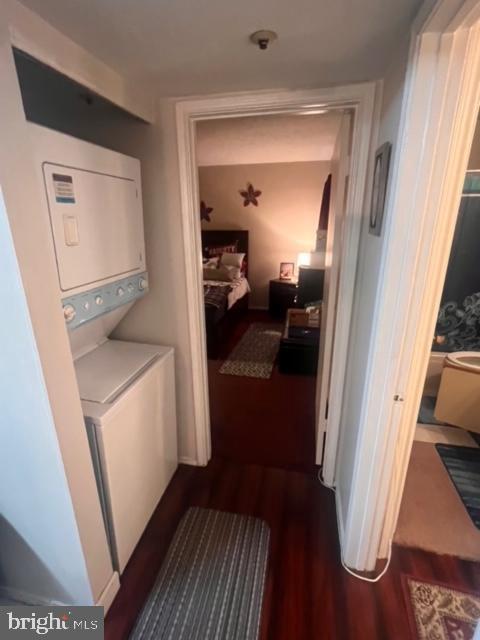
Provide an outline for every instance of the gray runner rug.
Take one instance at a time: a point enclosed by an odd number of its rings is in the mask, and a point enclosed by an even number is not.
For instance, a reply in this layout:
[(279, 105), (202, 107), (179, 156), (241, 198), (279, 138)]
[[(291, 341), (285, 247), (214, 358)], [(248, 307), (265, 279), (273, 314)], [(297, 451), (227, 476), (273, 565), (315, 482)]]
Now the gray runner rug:
[(282, 332), (281, 326), (275, 324), (261, 323), (253, 323), (244, 334), (220, 369), (220, 373), (224, 374), (260, 378), (266, 379), (270, 378), (278, 351)]
[(253, 517), (194, 507), (189, 509), (181, 520), (153, 588), (130, 636), (130, 640), (256, 640), (258, 636), (269, 545), (269, 529), (264, 521)]

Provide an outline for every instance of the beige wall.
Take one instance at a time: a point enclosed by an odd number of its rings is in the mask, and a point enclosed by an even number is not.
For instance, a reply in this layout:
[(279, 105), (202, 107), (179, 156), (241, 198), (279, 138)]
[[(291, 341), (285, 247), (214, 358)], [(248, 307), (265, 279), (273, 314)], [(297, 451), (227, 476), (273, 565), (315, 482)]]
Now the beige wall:
[[(312, 251), (314, 247), (324, 184), (330, 169), (330, 162), (296, 162), (288, 163), (199, 167), (200, 196), (213, 210), (210, 223), (202, 221), (202, 229), (245, 229), (249, 231), (249, 281), (252, 288), (250, 303), (251, 308), (268, 308), (268, 280), (278, 277), (280, 262), (296, 262), (299, 252)], [(262, 190), (258, 207), (251, 205), (245, 207), (238, 190), (245, 189), (250, 181), (256, 189)]]
[(180, 200), (174, 103), (168, 100), (161, 100), (158, 106), (155, 124), (148, 127), (140, 123), (127, 130), (113, 126), (111, 130), (105, 131), (103, 135), (115, 137), (123, 152), (139, 158), (141, 162), (147, 266), (149, 277), (149, 294), (137, 302), (114, 332), (113, 337), (126, 340), (173, 346), (175, 350), (178, 442), (180, 461), (194, 464), (197, 458), (194, 417), (193, 377), (198, 374), (193, 368), (190, 356), (188, 321), (186, 312), (188, 294), (184, 258)]

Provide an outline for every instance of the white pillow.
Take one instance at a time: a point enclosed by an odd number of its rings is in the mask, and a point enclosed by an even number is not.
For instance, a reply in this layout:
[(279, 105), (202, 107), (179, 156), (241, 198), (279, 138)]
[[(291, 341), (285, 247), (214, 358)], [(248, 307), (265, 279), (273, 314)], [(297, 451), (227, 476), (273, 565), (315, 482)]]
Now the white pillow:
[(235, 267), (240, 268), (242, 267), (243, 260), (246, 254), (244, 253), (223, 253), (220, 262), (222, 265)]
[(240, 278), (241, 276), (241, 268), (236, 266), (225, 265), (221, 265), (220, 269), (224, 269), (228, 271), (232, 280), (232, 281)]
[(218, 268), (220, 256), (216, 256), (216, 257), (204, 259), (203, 264), (204, 267), (209, 269)]

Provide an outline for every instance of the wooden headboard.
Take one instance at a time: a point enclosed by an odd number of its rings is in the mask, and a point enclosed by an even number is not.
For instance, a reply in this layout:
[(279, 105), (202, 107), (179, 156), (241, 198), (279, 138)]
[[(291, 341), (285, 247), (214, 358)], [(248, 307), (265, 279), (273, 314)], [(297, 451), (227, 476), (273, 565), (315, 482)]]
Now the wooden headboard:
[(249, 232), (246, 230), (201, 230), (202, 240), (202, 252), (205, 253), (205, 249), (208, 247), (222, 246), (237, 243), (237, 252), (246, 254), (246, 261), (245, 276), (248, 277), (249, 247)]

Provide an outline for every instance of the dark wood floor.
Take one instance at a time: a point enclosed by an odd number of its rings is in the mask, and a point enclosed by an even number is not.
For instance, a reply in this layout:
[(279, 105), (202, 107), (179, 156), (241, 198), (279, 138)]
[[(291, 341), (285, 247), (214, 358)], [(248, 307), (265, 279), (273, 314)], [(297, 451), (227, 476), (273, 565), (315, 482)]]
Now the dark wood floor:
[[(319, 485), (313, 465), (313, 380), (305, 377), (283, 383), (276, 372), (270, 382), (257, 381), (259, 391), (242, 378), (243, 401), (237, 401), (232, 377), (218, 374), (219, 363), (210, 363), (214, 458), (206, 468), (180, 466), (152, 518), (121, 579), (122, 585), (106, 619), (105, 636), (107, 640), (125, 640), (152, 586), (180, 518), (189, 506), (201, 506), (253, 515), (264, 519), (271, 528), (271, 545), (261, 629), (261, 640), (414, 640), (409, 631), (401, 583), (403, 572), (422, 579), (439, 581), (461, 589), (478, 589), (480, 585), (480, 565), (454, 558), (398, 547), (393, 550), (391, 568), (378, 584), (363, 583), (349, 575), (341, 568), (333, 493)], [(231, 340), (237, 340), (245, 326)]]
[(479, 565), (449, 557), (401, 548), (394, 548), (391, 568), (378, 584), (362, 583), (341, 569), (333, 494), (319, 484), (314, 474), (255, 465), (240, 464), (216, 458), (206, 468), (180, 466), (122, 577), (122, 587), (107, 617), (105, 636), (107, 640), (121, 640), (126, 638), (152, 585), (179, 520), (189, 506), (195, 505), (253, 515), (264, 519), (271, 528), (271, 546), (261, 633), (261, 640), (364, 640), (413, 640), (409, 632), (401, 585), (401, 574), (406, 573), (428, 580), (437, 580), (455, 587), (471, 590), (480, 587)]
[(209, 379), (212, 449), (215, 456), (241, 462), (298, 470), (313, 471), (315, 459), (315, 376), (282, 375), (275, 366), (271, 378), (267, 380), (220, 374), (219, 369), (230, 352), (252, 322), (273, 322), (266, 312), (250, 312), (238, 324), (223, 349), (219, 360), (210, 360), (208, 364)]

